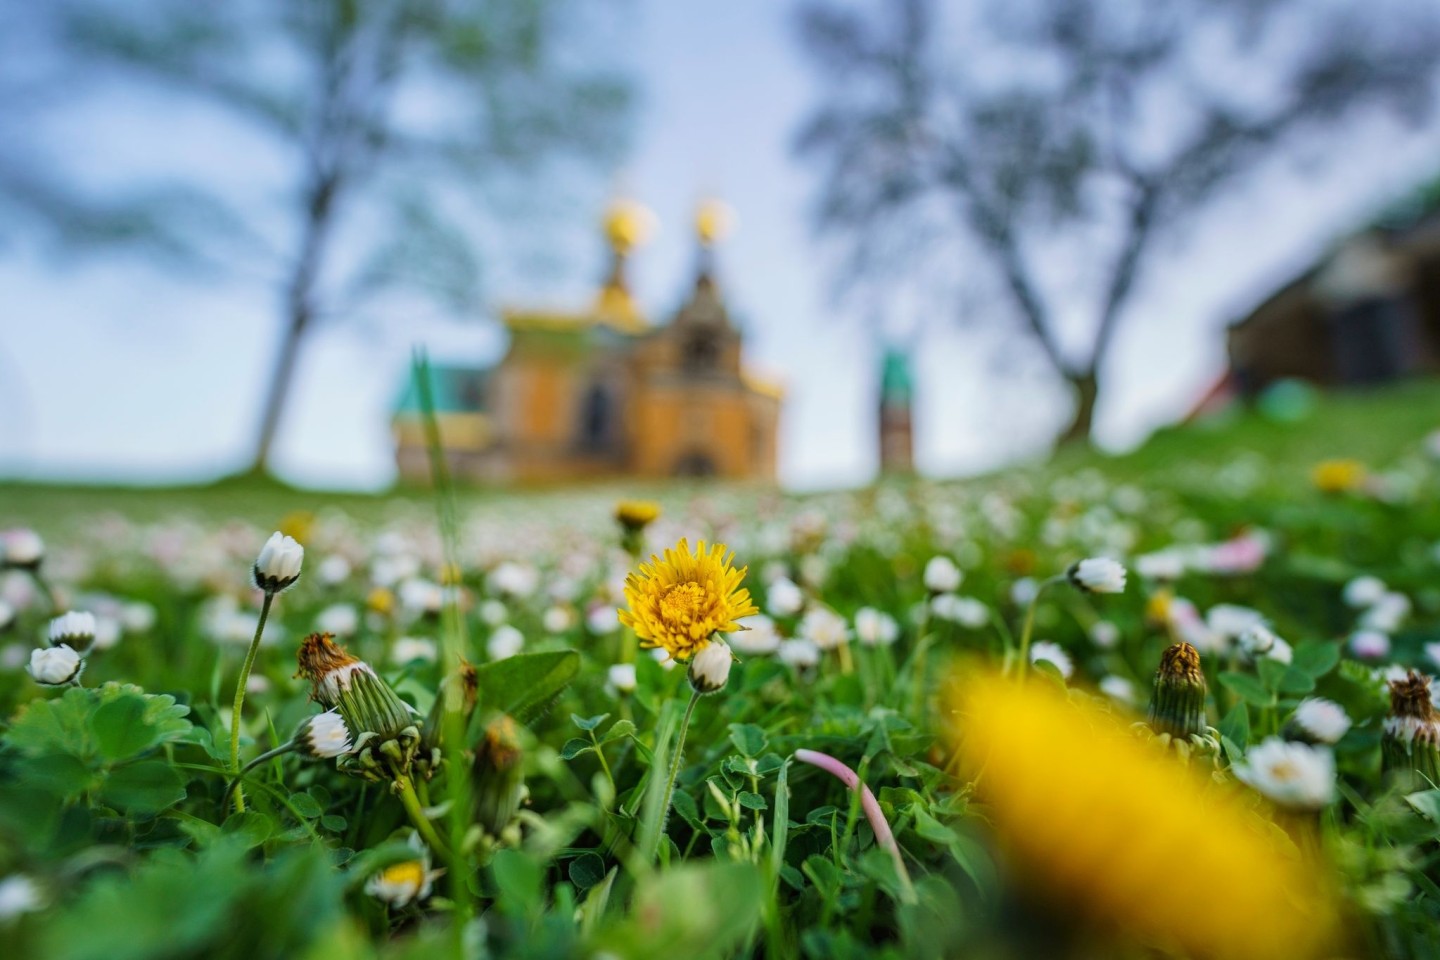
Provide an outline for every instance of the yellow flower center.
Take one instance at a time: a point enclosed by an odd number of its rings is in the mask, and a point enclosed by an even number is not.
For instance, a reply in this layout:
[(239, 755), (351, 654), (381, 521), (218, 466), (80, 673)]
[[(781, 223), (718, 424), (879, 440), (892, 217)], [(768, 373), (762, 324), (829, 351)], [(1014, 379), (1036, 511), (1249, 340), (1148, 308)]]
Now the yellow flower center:
[(425, 872), (423, 863), (419, 861), (407, 861), (390, 866), (384, 869), (381, 875), (384, 883), (408, 887), (418, 890), (424, 883)]
[(661, 599), (660, 606), (662, 616), (671, 628), (687, 626), (702, 617), (707, 598), (707, 591), (700, 585), (692, 580), (669, 588)]

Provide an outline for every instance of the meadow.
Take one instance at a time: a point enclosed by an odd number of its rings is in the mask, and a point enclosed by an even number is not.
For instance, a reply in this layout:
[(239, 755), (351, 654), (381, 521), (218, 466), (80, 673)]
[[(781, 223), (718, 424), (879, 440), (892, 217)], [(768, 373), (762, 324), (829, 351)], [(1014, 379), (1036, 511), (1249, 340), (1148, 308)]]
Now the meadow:
[(1125, 457), (1080, 452), (958, 483), (895, 478), (863, 490), (797, 496), (751, 487), (616, 485), (553, 491), (335, 495), (246, 480), (169, 491), (0, 484), (0, 945), (22, 958), (789, 957), (1420, 957), (1440, 954), (1440, 731), (1430, 685), (1440, 654), (1440, 387), (1422, 384), (1326, 399), (1307, 395), (1167, 431)]

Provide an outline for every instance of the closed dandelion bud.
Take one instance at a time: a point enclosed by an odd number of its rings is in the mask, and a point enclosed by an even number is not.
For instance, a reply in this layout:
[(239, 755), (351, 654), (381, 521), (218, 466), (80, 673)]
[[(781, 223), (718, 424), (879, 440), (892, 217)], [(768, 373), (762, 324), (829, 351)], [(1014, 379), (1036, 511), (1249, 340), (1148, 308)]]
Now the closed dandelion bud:
[(462, 725), (467, 727), (476, 706), (478, 695), (478, 677), (474, 665), (462, 660), (456, 671), (445, 678), (425, 719), (421, 732), (423, 752), (438, 754), (446, 724), (445, 715), (453, 691), (458, 692), (459, 701), (454, 707), (459, 711)]
[(514, 816), (525, 794), (522, 752), (515, 723), (509, 716), (499, 715), (487, 725), (476, 747), (472, 770), (474, 787), (474, 807), (476, 823), (490, 836), (499, 836)]
[(1440, 782), (1440, 728), (1431, 698), (1429, 678), (1411, 670), (1405, 678), (1389, 683), (1391, 706), (1389, 715), (1384, 722), (1381, 744), (1383, 769), (1387, 772), (1413, 773), (1429, 782)]
[(1168, 734), (1172, 737), (1183, 740), (1195, 735), (1204, 736), (1206, 732), (1205, 714), (1206, 684), (1198, 651), (1193, 645), (1182, 641), (1174, 644), (1164, 651), (1155, 677), (1149, 715), (1150, 726), (1158, 734)]
[(47, 638), (52, 647), (64, 645), (81, 654), (86, 653), (94, 642), (97, 631), (97, 622), (95, 616), (88, 612), (72, 611), (52, 619), (48, 625)]
[(692, 657), (689, 666), (688, 677), (693, 689), (702, 695), (717, 692), (726, 685), (733, 660), (730, 648), (724, 643), (717, 640), (712, 642)]
[(1085, 592), (1111, 594), (1121, 593), (1125, 590), (1127, 572), (1124, 566), (1110, 558), (1099, 557), (1084, 559), (1072, 565), (1067, 571), (1066, 576), (1074, 586)]
[(644, 529), (659, 517), (661, 510), (659, 504), (652, 501), (636, 500), (626, 500), (617, 504), (614, 517), (621, 528), (623, 548), (633, 555), (638, 555), (644, 546)]
[(304, 550), (302, 545), (292, 538), (275, 531), (263, 546), (252, 570), (256, 587), (268, 593), (277, 593), (286, 589), (298, 580), (303, 560)]
[(353, 748), (349, 730), (343, 718), (334, 709), (306, 718), (298, 727), (293, 738), (296, 751), (310, 759), (331, 759), (351, 752)]

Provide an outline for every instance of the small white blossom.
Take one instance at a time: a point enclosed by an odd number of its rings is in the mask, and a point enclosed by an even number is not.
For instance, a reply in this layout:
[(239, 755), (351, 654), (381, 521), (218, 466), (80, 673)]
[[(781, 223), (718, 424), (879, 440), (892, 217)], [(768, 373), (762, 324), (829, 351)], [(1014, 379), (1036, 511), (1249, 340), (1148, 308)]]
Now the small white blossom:
[(607, 683), (609, 690), (622, 695), (632, 693), (636, 687), (636, 668), (634, 663), (612, 664), (608, 669), (607, 676)]
[(122, 627), (125, 632), (131, 634), (143, 634), (148, 633), (155, 627), (158, 617), (156, 609), (152, 604), (142, 601), (134, 601), (125, 604), (121, 610), (120, 621)]
[(491, 589), (498, 594), (520, 598), (528, 597), (536, 591), (540, 584), (540, 572), (533, 567), (510, 561), (502, 563), (489, 573), (487, 581)]
[(1221, 603), (1211, 607), (1206, 614), (1205, 621), (1208, 628), (1225, 642), (1235, 641), (1252, 628), (1265, 625), (1264, 616), (1254, 609), (1238, 605)]
[(1067, 574), (1074, 585), (1087, 592), (1110, 594), (1116, 594), (1124, 592), (1126, 581), (1126, 570), (1124, 566), (1110, 558), (1096, 557), (1082, 560), (1072, 566)]
[(1321, 743), (1333, 744), (1340, 740), (1351, 727), (1352, 721), (1340, 705), (1328, 699), (1315, 697), (1309, 697), (1302, 700), (1297, 706), (1294, 712), (1294, 720), (1297, 726), (1312, 739)]
[(1167, 549), (1139, 556), (1134, 559), (1135, 570), (1141, 577), (1151, 580), (1167, 582), (1176, 580), (1185, 574), (1187, 563), (1186, 554), (1178, 549)]
[(525, 639), (520, 630), (511, 625), (503, 624), (492, 633), (487, 642), (487, 653), (491, 660), (501, 660), (518, 654), (524, 646)]
[(32, 651), (28, 668), (28, 672), (37, 683), (54, 686), (66, 684), (77, 678), (83, 667), (84, 660), (73, 648), (64, 645), (45, 648), (39, 648)]
[(653, 648), (649, 651), (652, 659), (659, 663), (661, 667), (667, 671), (673, 670), (676, 666), (676, 662), (664, 648)]
[(733, 649), (745, 656), (774, 654), (780, 645), (781, 639), (772, 619), (762, 614), (758, 614), (743, 618), (737, 622), (746, 629), (726, 634), (726, 639)]
[(599, 636), (614, 632), (619, 627), (619, 622), (616, 607), (609, 603), (594, 603), (587, 609), (586, 618), (586, 626), (590, 633)]
[(970, 629), (978, 629), (986, 625), (990, 618), (989, 608), (980, 600), (951, 593), (945, 593), (933, 597), (930, 603), (932, 613), (941, 619), (956, 623)]
[(1406, 595), (1396, 592), (1385, 592), (1361, 617), (1359, 623), (1360, 629), (1375, 630), (1391, 634), (1398, 629), (1411, 611), (1411, 602)]
[(1366, 608), (1372, 606), (1382, 598), (1387, 591), (1385, 583), (1377, 577), (1367, 575), (1354, 578), (1345, 585), (1342, 592), (1342, 598), (1347, 605), (1353, 608)]
[(689, 666), (688, 676), (693, 688), (702, 694), (715, 692), (724, 687), (727, 682), (733, 660), (732, 652), (723, 642), (714, 639), (692, 657)]
[(1121, 703), (1131, 705), (1135, 703), (1136, 697), (1136, 691), (1133, 683), (1126, 678), (1116, 675), (1108, 675), (1099, 682), (1099, 689), (1109, 697)]
[(39, 910), (44, 903), (39, 887), (28, 877), (16, 873), (0, 881), (0, 923), (14, 919), (22, 914)]
[(438, 654), (436, 642), (431, 638), (408, 636), (403, 636), (395, 640), (391, 650), (390, 658), (393, 663), (401, 665), (417, 661), (434, 662), (437, 658)]
[(324, 584), (328, 586), (335, 586), (349, 579), (353, 570), (347, 558), (337, 554), (332, 554), (325, 557), (317, 567), (317, 577)]
[(855, 637), (863, 646), (888, 646), (893, 644), (899, 636), (899, 624), (892, 616), (874, 608), (864, 607), (857, 611), (854, 618)]
[(1117, 646), (1121, 638), (1121, 631), (1113, 622), (1106, 620), (1099, 620), (1091, 627), (1089, 632), (1092, 642), (1101, 649), (1109, 650)]
[(304, 548), (295, 539), (275, 531), (264, 545), (253, 567), (254, 580), (257, 588), (273, 593), (286, 589), (298, 579), (303, 564)]
[(805, 602), (803, 591), (793, 581), (783, 577), (771, 583), (767, 589), (767, 610), (772, 616), (783, 617), (790, 617), (799, 613)]
[(1022, 607), (1028, 606), (1038, 594), (1039, 586), (1035, 579), (1031, 577), (1024, 577), (1015, 581), (1012, 585), (1010, 591), (1011, 600), (1016, 605)]
[(814, 667), (819, 663), (820, 655), (820, 650), (815, 644), (808, 640), (802, 639), (790, 639), (780, 643), (777, 652), (778, 658), (787, 665), (797, 669), (804, 669)]
[(412, 616), (439, 615), (444, 607), (446, 596), (445, 589), (433, 581), (415, 576), (400, 582), (398, 596), (401, 606)]
[(561, 634), (570, 629), (574, 621), (573, 615), (568, 608), (560, 606), (548, 607), (542, 617), (542, 625), (545, 631), (550, 634)]
[(933, 594), (952, 593), (959, 588), (963, 579), (963, 573), (959, 568), (948, 556), (938, 555), (933, 557), (927, 562), (923, 575), (924, 586)]
[(1389, 656), (1391, 648), (1391, 642), (1389, 636), (1383, 632), (1372, 630), (1361, 630), (1351, 635), (1349, 642), (1349, 646), (1353, 655), (1360, 659), (1375, 660), (1383, 659)]
[(1064, 649), (1054, 642), (1041, 640), (1031, 646), (1029, 658), (1032, 664), (1044, 661), (1053, 665), (1064, 679), (1069, 679), (1074, 671), (1073, 662)]
[(819, 649), (824, 650), (835, 649), (849, 641), (849, 626), (845, 619), (827, 607), (817, 606), (809, 610), (802, 619), (797, 630), (798, 636), (811, 642)]
[(491, 599), (480, 604), (478, 612), (481, 621), (487, 626), (496, 627), (506, 622), (509, 616), (508, 608), (501, 600)]
[(326, 607), (319, 612), (316, 618), (316, 626), (320, 632), (330, 633), (343, 638), (353, 637), (358, 630), (360, 621), (359, 614), (354, 605), (338, 603)]
[(1277, 737), (1272, 737), (1249, 749), (1243, 762), (1234, 767), (1235, 776), (1281, 806), (1303, 809), (1316, 809), (1329, 804), (1333, 799), (1336, 781), (1334, 756), (1328, 747), (1286, 741)]

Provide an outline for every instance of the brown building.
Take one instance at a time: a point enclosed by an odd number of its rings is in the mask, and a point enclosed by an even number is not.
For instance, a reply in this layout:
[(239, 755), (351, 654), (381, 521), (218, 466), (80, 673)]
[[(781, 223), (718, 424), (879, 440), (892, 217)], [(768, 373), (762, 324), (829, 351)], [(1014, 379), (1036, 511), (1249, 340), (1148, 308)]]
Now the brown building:
[[(511, 339), (504, 357), (494, 367), (435, 367), (431, 387), (445, 453), (454, 476), (472, 481), (534, 483), (621, 476), (774, 479), (781, 390), (747, 374), (742, 361), (743, 336), (728, 311), (714, 273), (713, 247), (721, 227), (722, 209), (706, 204), (697, 220), (699, 263), (691, 295), (667, 324), (651, 327), (629, 293), (625, 264), (643, 234), (643, 210), (618, 203), (606, 218), (606, 234), (611, 250), (611, 270), (590, 308), (573, 314), (514, 309), (501, 314)], [(394, 416), (397, 465), (404, 480), (427, 480), (429, 469), (414, 383), (408, 385)]]
[(1384, 382), (1411, 375), (1440, 373), (1440, 206), (1426, 202), (1346, 240), (1333, 253), (1284, 286), (1228, 330), (1230, 368), (1227, 389), (1251, 397), (1280, 379), (1299, 378), (1326, 387)]

